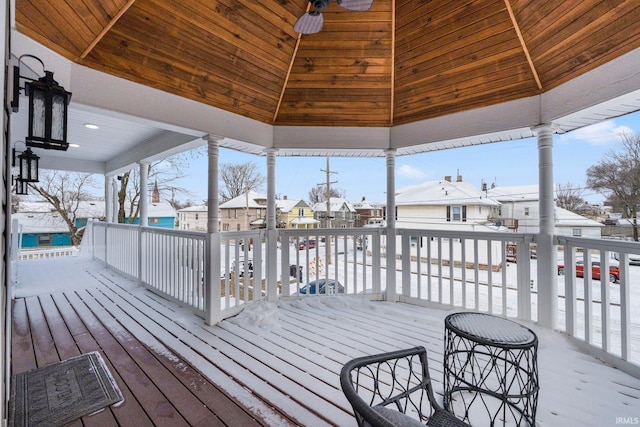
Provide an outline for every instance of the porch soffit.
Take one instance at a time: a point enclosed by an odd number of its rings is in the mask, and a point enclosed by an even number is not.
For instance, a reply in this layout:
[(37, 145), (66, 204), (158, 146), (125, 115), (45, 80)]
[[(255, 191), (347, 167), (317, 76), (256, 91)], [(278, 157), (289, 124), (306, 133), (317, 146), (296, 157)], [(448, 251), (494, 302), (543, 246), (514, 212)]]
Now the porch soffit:
[[(262, 155), (266, 148), (278, 148), (278, 155), (321, 155), (380, 156), (391, 147), (400, 155), (532, 136), (529, 127), (553, 120), (562, 132), (640, 109), (640, 73), (637, 66), (640, 56), (640, 4), (636, 1), (597, 2), (486, 0), (449, 1), (375, 0), (371, 12), (346, 12), (332, 3), (325, 13), (325, 27), (319, 34), (299, 37), (291, 28), (295, 19), (305, 11), (308, 1), (223, 1), (215, 8), (208, 4), (170, 3), (153, 0), (69, 0), (63, 6), (16, 0), (12, 54), (36, 53), (55, 74), (56, 79), (73, 92), (74, 111), (88, 111), (126, 121), (117, 127), (130, 133), (115, 139), (130, 144), (98, 157), (77, 159), (108, 173), (115, 164), (126, 163), (130, 147), (147, 142), (146, 149), (138, 148), (139, 157), (158, 155), (149, 140), (175, 135), (172, 150), (181, 144), (199, 145), (205, 135), (218, 135), (222, 146)], [(90, 148), (91, 138), (82, 140)]]

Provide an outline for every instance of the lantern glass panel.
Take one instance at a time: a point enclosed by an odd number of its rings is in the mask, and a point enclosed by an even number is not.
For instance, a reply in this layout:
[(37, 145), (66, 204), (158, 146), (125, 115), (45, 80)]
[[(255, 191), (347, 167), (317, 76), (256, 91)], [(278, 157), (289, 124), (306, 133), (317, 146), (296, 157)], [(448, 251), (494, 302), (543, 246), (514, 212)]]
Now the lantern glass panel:
[(33, 113), (31, 125), (32, 129), (31, 136), (41, 138), (46, 138), (46, 96), (45, 91), (39, 90), (35, 85), (31, 87), (31, 95), (30, 100), (32, 104), (32, 109)]
[(55, 141), (64, 141), (65, 137), (64, 133), (65, 119), (66, 96), (58, 93), (54, 93), (52, 97), (52, 120), (51, 139)]

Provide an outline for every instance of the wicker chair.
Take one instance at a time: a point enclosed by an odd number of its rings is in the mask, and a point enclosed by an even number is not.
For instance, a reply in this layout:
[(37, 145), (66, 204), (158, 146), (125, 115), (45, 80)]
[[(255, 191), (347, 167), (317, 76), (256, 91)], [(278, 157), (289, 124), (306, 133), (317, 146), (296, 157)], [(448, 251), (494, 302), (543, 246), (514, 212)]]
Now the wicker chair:
[(358, 426), (365, 427), (424, 426), (425, 421), (428, 426), (469, 426), (441, 407), (434, 397), (429, 372), (426, 350), (423, 346), (409, 349), (357, 358), (350, 361), (343, 366), (340, 376), (341, 386), (346, 397), (353, 407)]

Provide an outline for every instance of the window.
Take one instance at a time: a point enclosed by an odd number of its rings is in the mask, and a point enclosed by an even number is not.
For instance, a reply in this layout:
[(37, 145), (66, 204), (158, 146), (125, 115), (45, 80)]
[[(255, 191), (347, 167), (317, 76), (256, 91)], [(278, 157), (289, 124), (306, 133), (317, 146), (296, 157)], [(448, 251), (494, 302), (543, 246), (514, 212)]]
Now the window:
[(582, 235), (581, 228), (575, 228), (573, 229), (572, 230), (572, 236), (575, 237), (581, 237)]
[(49, 234), (42, 234), (37, 236), (37, 242), (38, 246), (51, 246), (52, 242), (52, 236)]
[(304, 213), (304, 208), (298, 208), (298, 216), (302, 216), (306, 215)]
[(529, 207), (525, 207), (524, 210), (524, 216), (529, 216), (530, 214), (530, 209)]
[(222, 228), (224, 232), (225, 231), (231, 231), (229, 230), (230, 228), (228, 223), (224, 223)]
[(198, 220), (199, 218), (199, 217), (198, 213), (195, 213), (195, 220)]
[(446, 221), (461, 221), (466, 222), (467, 218), (467, 211), (466, 206), (446, 206)]
[(148, 220), (148, 224), (151, 225), (158, 225), (160, 223), (160, 219), (157, 217), (150, 217)]

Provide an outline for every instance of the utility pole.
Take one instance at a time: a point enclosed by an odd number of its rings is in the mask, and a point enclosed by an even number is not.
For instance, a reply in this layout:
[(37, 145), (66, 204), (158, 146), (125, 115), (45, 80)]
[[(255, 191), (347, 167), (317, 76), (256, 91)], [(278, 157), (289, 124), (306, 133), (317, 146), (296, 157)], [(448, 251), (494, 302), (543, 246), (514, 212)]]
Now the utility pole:
[[(326, 189), (326, 228), (331, 230), (331, 220), (330, 216), (331, 210), (331, 184), (338, 182), (330, 180), (331, 174), (336, 173), (330, 170), (330, 159), (327, 155), (326, 162), (326, 170), (320, 170), (326, 173), (326, 183), (325, 181)], [(331, 264), (331, 236), (327, 236), (326, 249), (327, 265)]]

